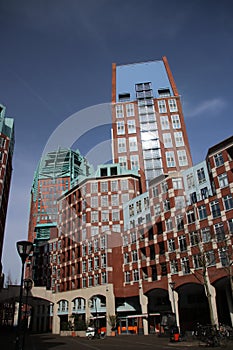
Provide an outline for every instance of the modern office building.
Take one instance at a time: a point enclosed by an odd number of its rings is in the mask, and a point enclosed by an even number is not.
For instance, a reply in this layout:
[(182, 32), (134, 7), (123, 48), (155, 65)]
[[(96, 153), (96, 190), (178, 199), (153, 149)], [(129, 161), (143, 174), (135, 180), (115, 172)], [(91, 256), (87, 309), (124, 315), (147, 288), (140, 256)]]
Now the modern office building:
[(12, 171), (12, 160), (14, 148), (14, 120), (5, 116), (6, 108), (0, 104), (0, 289), (3, 285), (2, 266), (2, 254), (4, 239), (4, 234), (8, 203), (10, 187)]
[(119, 163), (123, 167), (130, 169), (138, 169), (141, 177), (142, 191), (147, 190), (149, 181), (160, 175), (189, 168), (192, 164), (190, 149), (182, 109), (180, 98), (172, 75), (167, 60), (164, 56), (162, 60), (126, 65), (119, 65), (113, 64), (112, 69), (112, 102), (115, 106), (115, 110), (113, 113), (113, 147), (114, 161)]
[[(45, 280), (48, 291), (47, 298), (51, 304), (50, 314), (42, 317), (52, 317), (52, 332), (58, 333), (63, 323), (75, 317), (87, 322), (94, 321), (110, 330), (109, 315), (118, 315), (117, 333), (147, 333), (164, 332), (174, 321), (183, 329), (192, 330), (196, 322), (233, 324), (232, 280), (233, 206), (233, 136), (210, 148), (205, 160), (193, 166), (180, 98), (166, 58), (158, 61), (119, 66), (113, 64), (112, 95), (112, 142), (114, 163), (99, 166), (96, 172), (89, 171), (73, 181), (56, 198), (56, 221), (39, 252), (34, 278)], [(44, 212), (38, 213), (38, 202), (36, 206), (36, 218), (29, 236), (35, 243), (42, 224), (48, 225), (48, 221), (43, 221)], [(47, 189), (41, 190), (34, 186), (35, 193), (50, 193)], [(40, 186), (47, 186), (45, 179), (41, 178)]]
[(58, 148), (56, 151), (49, 152), (42, 157), (35, 172), (31, 193), (31, 198), (29, 220), (29, 224), (28, 239), (34, 243), (34, 247), (33, 260), (29, 259), (27, 263), (27, 275), (29, 275), (33, 278), (35, 286), (46, 286), (50, 285), (50, 279), (48, 280), (48, 274), (44, 267), (45, 267), (44, 262), (40, 260), (40, 251), (42, 246), (52, 237), (56, 234), (58, 222), (58, 215), (57, 198), (65, 191), (70, 189), (70, 184), (74, 179), (78, 180), (82, 176), (88, 176), (91, 170), (90, 166), (84, 157), (80, 155), (79, 150), (75, 151), (68, 149)]

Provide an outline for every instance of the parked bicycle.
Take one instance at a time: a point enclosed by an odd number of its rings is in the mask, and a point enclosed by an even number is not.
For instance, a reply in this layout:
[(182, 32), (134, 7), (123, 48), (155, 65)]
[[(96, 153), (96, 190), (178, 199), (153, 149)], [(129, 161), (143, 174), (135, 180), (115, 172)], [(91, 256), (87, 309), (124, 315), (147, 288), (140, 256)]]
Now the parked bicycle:
[(211, 325), (206, 325), (204, 326), (198, 323), (196, 328), (193, 334), (194, 337), (199, 340), (200, 343), (204, 343), (206, 346), (210, 347), (214, 347), (225, 346), (228, 341), (231, 340), (230, 334), (232, 334), (231, 329), (231, 327), (220, 325), (219, 330), (215, 324), (215, 326)]

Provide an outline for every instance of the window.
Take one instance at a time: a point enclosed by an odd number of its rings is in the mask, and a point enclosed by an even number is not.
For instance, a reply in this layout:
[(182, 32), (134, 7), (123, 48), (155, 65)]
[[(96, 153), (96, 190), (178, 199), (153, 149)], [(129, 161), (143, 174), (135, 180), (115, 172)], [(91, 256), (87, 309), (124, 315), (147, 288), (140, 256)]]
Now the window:
[(211, 250), (205, 253), (206, 261), (207, 265), (209, 266), (214, 265), (216, 264), (215, 259), (215, 255), (213, 250)]
[(159, 195), (159, 193), (158, 186), (154, 186), (152, 189), (153, 197), (158, 197)]
[(101, 267), (104, 268), (106, 267), (106, 254), (104, 253), (105, 254), (101, 254)]
[(178, 111), (176, 101), (175, 99), (169, 99), (168, 102), (170, 112), (177, 112)]
[(227, 173), (222, 173), (224, 174), (220, 174), (218, 177), (218, 180), (220, 188), (223, 188), (228, 186), (228, 180)]
[(83, 273), (86, 272), (86, 261), (82, 261), (82, 271)]
[(147, 209), (149, 209), (149, 197), (145, 197), (144, 200), (144, 207), (145, 211)]
[(168, 116), (161, 116), (160, 118), (161, 124), (161, 128), (162, 130), (166, 130), (170, 129), (168, 118)]
[(188, 257), (183, 257), (185, 258), (181, 258), (181, 265), (183, 274), (187, 274), (190, 273), (190, 268), (189, 261)]
[(166, 104), (165, 100), (158, 100), (158, 105), (159, 113), (166, 113), (167, 111)]
[(121, 232), (121, 228), (120, 224), (113, 224), (112, 227), (112, 231), (115, 232)]
[(92, 237), (99, 234), (99, 227), (97, 226), (91, 226), (91, 235)]
[(142, 211), (142, 205), (141, 200), (140, 200), (136, 202), (136, 211), (137, 213), (141, 213)]
[(121, 168), (126, 169), (127, 169), (127, 157), (125, 156), (123, 157), (119, 157), (119, 163), (121, 167)]
[(137, 250), (133, 250), (131, 253), (132, 257), (132, 261), (135, 262), (138, 260)]
[(206, 181), (204, 169), (203, 167), (197, 170), (197, 175), (199, 183), (200, 184)]
[(116, 210), (112, 210), (112, 221), (119, 221), (120, 219), (119, 210), (115, 209)]
[(129, 253), (127, 252), (125, 253), (124, 254), (124, 264), (128, 264), (130, 262), (129, 257)]
[(102, 272), (101, 275), (102, 280), (102, 284), (106, 284), (107, 282), (107, 273), (106, 272)]
[(164, 262), (160, 264), (161, 270), (161, 274), (162, 276), (166, 276), (167, 274), (167, 266), (166, 262)]
[(106, 181), (102, 182), (101, 183), (101, 192), (108, 192), (108, 182)]
[(89, 276), (88, 277), (88, 285), (89, 287), (93, 286), (93, 276), (91, 275)]
[(92, 198), (91, 196), (91, 207), (93, 208), (97, 208), (98, 206), (98, 197), (97, 196), (93, 196)]
[(86, 246), (84, 243), (82, 246), (82, 256), (85, 256), (86, 254)]
[(217, 241), (221, 241), (225, 239), (225, 234), (224, 230), (223, 223), (219, 223), (214, 225), (216, 237), (217, 239)]
[(139, 273), (138, 269), (134, 269), (133, 272), (133, 280), (136, 281), (134, 282), (139, 281)]
[(136, 129), (135, 120), (129, 120), (127, 121), (128, 129), (128, 134), (136, 133)]
[(130, 155), (130, 159), (131, 169), (134, 170), (138, 170), (139, 168), (139, 159), (138, 155)]
[(201, 199), (207, 199), (209, 195), (209, 192), (207, 187), (205, 187), (201, 189)]
[(131, 243), (135, 243), (137, 238), (136, 233), (137, 232), (133, 232), (130, 234), (131, 238)]
[(222, 214), (221, 213), (218, 200), (215, 200), (210, 203), (210, 204), (213, 217), (214, 218), (218, 217)]
[(181, 128), (180, 120), (179, 115), (172, 115), (171, 117), (173, 129), (177, 129)]
[(125, 134), (125, 125), (124, 121), (117, 121), (117, 135), (121, 135)]
[(188, 189), (193, 189), (191, 188), (195, 187), (194, 181), (194, 177), (193, 174), (188, 174), (186, 178), (187, 184)]
[(172, 179), (173, 188), (176, 190), (179, 189), (183, 189), (183, 187), (182, 178), (174, 178), (176, 179)]
[(135, 112), (134, 111), (134, 104), (130, 103), (131, 104), (126, 104), (126, 113), (127, 117), (131, 117), (134, 116)]
[(92, 211), (91, 214), (91, 222), (98, 222), (98, 211)]
[(229, 266), (229, 258), (228, 254), (227, 247), (223, 247), (219, 249), (219, 256), (222, 266)]
[(130, 283), (130, 271), (127, 271), (124, 273), (125, 277), (125, 283)]
[(233, 233), (233, 219), (229, 219), (228, 222), (229, 231), (232, 235)]
[(187, 249), (186, 237), (183, 235), (181, 236), (179, 236), (178, 241), (179, 239), (179, 243), (180, 251), (186, 251)]
[(170, 218), (165, 221), (166, 225), (166, 229), (167, 231), (171, 231), (173, 228), (173, 226), (172, 219)]
[(116, 105), (116, 118), (123, 118), (124, 116), (123, 109), (123, 105), (119, 104), (120, 105)]
[(210, 241), (211, 240), (211, 236), (210, 229), (211, 228), (207, 227), (202, 229), (201, 230), (202, 241), (205, 243)]
[(175, 143), (176, 147), (180, 147), (184, 146), (184, 143), (183, 136), (182, 132), (176, 132), (174, 133)]
[(123, 180), (122, 178), (121, 183), (121, 190), (125, 190), (124, 191), (128, 190), (128, 180)]
[(168, 240), (168, 251), (170, 252), (174, 252), (175, 250), (175, 239), (173, 238), (169, 239)]
[(188, 162), (186, 152), (185, 150), (178, 150), (177, 153), (178, 158), (179, 166), (187, 166), (188, 164)]
[(87, 280), (86, 282), (86, 277), (83, 277), (82, 280), (82, 287), (85, 288), (87, 287), (87, 282), (86, 284)]
[(178, 273), (178, 265), (177, 260), (171, 260), (170, 263), (171, 274), (175, 274)]
[(111, 181), (111, 191), (113, 192), (118, 191), (118, 181), (116, 180), (117, 181), (113, 180), (115, 181)]
[(98, 191), (98, 183), (97, 182), (93, 182), (92, 184), (91, 182), (91, 193), (97, 193)]
[(108, 197), (107, 195), (103, 195), (102, 197), (101, 195), (101, 206), (104, 207), (108, 207), (109, 206)]
[(99, 285), (99, 277), (100, 275), (99, 274), (95, 274), (94, 277), (94, 282), (95, 286)]
[(194, 223), (196, 219), (195, 216), (194, 210), (189, 210), (187, 213), (187, 220), (188, 224)]
[(170, 210), (170, 203), (169, 199), (167, 199), (163, 201), (164, 210), (165, 212)]
[(160, 215), (161, 212), (160, 203), (156, 203), (158, 204), (155, 204), (154, 209), (154, 215), (156, 216)]
[(178, 230), (182, 230), (184, 227), (183, 215), (179, 215), (176, 217), (177, 229)]
[(137, 137), (129, 137), (129, 147), (130, 151), (136, 151), (138, 150), (137, 141)]
[(190, 242), (192, 246), (198, 245), (199, 241), (199, 236), (197, 232), (195, 231), (191, 232), (190, 233)]
[(214, 158), (215, 166), (218, 167), (224, 164), (224, 161), (222, 153), (217, 153), (219, 154), (214, 155)]
[(134, 216), (134, 204), (130, 204), (129, 207), (129, 215), (130, 217)]
[(121, 153), (126, 152), (126, 142), (125, 138), (119, 138), (117, 139), (118, 143), (118, 152)]
[(226, 195), (228, 196), (223, 197), (224, 207), (225, 205), (225, 210), (229, 210), (233, 208), (233, 199), (231, 193), (230, 195)]
[(166, 158), (167, 167), (175, 167), (175, 163), (174, 152), (172, 151), (168, 152), (165, 152)]
[(88, 271), (92, 271), (92, 258), (89, 258), (88, 261)]
[(94, 259), (94, 268), (96, 271), (99, 267), (99, 257), (97, 254)]
[(176, 196), (175, 199), (175, 207), (176, 211), (177, 209), (181, 209), (185, 207), (185, 200), (184, 196)]
[(207, 218), (207, 213), (206, 206), (204, 205), (202, 205), (198, 207), (198, 211), (199, 219), (202, 220), (206, 218)]
[(125, 235), (123, 237), (123, 246), (127, 246), (128, 244), (128, 237), (129, 236)]
[(94, 252), (97, 252), (99, 249), (99, 244), (98, 239), (95, 239), (94, 242)]
[(190, 198), (191, 204), (193, 204), (197, 202), (197, 196), (196, 192), (194, 192), (190, 194)]
[(92, 252), (92, 242), (90, 242), (92, 241), (88, 242), (88, 254), (91, 254)]
[(169, 148), (173, 147), (171, 136), (171, 134), (169, 133), (164, 133), (163, 136), (163, 140), (164, 146), (165, 148)]
[(197, 255), (193, 255), (193, 265), (195, 269), (201, 268), (203, 265), (202, 261), (201, 256), (200, 254), (195, 254)]

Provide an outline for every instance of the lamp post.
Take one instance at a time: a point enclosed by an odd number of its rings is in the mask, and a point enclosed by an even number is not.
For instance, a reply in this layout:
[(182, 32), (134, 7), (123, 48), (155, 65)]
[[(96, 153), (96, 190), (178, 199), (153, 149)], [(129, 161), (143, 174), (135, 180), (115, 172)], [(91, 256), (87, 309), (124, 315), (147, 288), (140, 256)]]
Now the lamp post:
[(22, 263), (21, 275), (20, 292), (19, 300), (18, 315), (17, 329), (16, 344), (16, 350), (23, 350), (23, 344), (21, 344), (21, 326), (22, 308), (21, 310), (22, 304), (23, 282), (24, 272), (24, 266), (27, 258), (33, 249), (33, 243), (29, 241), (20, 241), (16, 243), (18, 253), (21, 259)]
[(172, 291), (173, 303), (175, 318), (175, 326), (177, 326), (176, 313), (175, 299), (174, 295), (175, 287), (175, 282), (169, 282), (169, 285)]
[(28, 296), (29, 292), (32, 288), (33, 284), (33, 280), (29, 278), (28, 279), (24, 279), (23, 284), (24, 284), (24, 288), (26, 291), (26, 303), (24, 319), (25, 323), (25, 326), (23, 334), (22, 349), (24, 349), (25, 339), (25, 334), (28, 327), (28, 314), (27, 316), (28, 308)]

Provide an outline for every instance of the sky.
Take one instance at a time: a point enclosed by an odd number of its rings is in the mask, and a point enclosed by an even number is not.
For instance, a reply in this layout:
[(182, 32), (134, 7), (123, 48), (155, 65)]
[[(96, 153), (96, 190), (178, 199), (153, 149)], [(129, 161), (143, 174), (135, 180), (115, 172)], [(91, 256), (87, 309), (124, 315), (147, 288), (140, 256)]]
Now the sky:
[[(47, 142), (62, 123), (75, 114), (94, 106), (111, 103), (111, 75), (112, 63), (126, 64), (160, 59), (166, 55), (173, 74), (181, 99), (194, 164), (204, 160), (209, 148), (232, 135), (232, 119), (233, 43), (233, 2), (229, 0), (158, 0), (32, 0), (0, 0), (0, 103), (7, 107), (6, 115), (15, 119), (15, 147), (13, 163), (13, 171), (3, 251), (3, 271), (14, 282), (20, 280), (20, 259), (16, 251), (16, 241), (27, 239), (30, 195), (34, 172)], [(75, 143), (83, 155), (87, 153), (94, 142), (99, 143), (110, 137), (107, 133), (104, 123), (94, 121), (99, 128)]]

